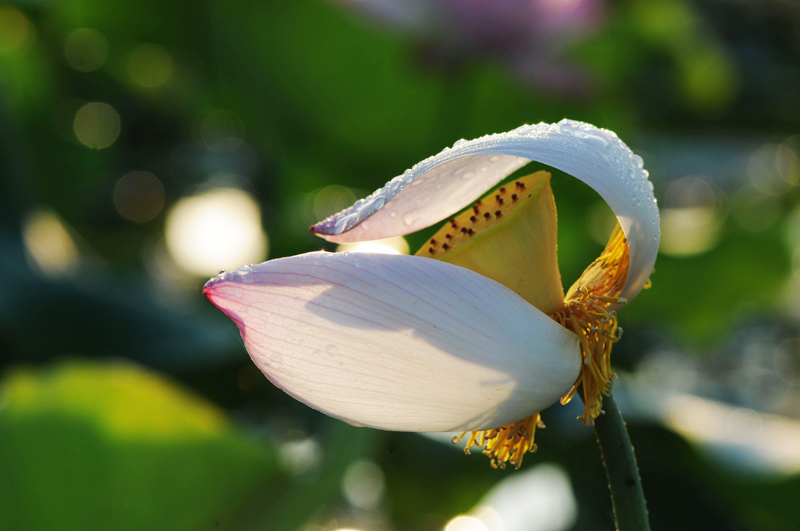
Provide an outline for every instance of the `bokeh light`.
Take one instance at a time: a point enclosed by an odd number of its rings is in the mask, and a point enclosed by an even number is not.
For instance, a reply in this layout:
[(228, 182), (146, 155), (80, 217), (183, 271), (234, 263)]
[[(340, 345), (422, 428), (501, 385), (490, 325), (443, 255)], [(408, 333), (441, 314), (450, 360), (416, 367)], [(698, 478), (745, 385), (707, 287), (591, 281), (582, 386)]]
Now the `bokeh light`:
[(775, 196), (764, 194), (751, 185), (737, 190), (731, 199), (731, 216), (741, 228), (749, 232), (762, 232), (774, 227), (782, 214), (780, 204)]
[(138, 222), (143, 222), (153, 219), (162, 209), (164, 205), (164, 189), (160, 180), (151, 173), (142, 171), (132, 171), (118, 180), (113, 191), (113, 201), (120, 215), (131, 221)]
[(783, 238), (786, 247), (792, 254), (800, 249), (800, 204), (787, 216), (783, 229)]
[(770, 469), (784, 473), (800, 473), (800, 421), (793, 419), (770, 414), (763, 414), (747, 408), (738, 408), (719, 402), (690, 395), (680, 395), (672, 400), (667, 421), (670, 426), (689, 440), (722, 450), (721, 456), (729, 455), (732, 451), (736, 452), (738, 465), (744, 467), (754, 467), (761, 470)]
[(67, 62), (73, 69), (83, 72), (90, 72), (99, 69), (106, 63), (109, 53), (109, 49), (107, 41), (103, 35), (97, 30), (85, 28), (79, 28), (70, 33), (65, 40), (64, 47), (64, 55)]
[(496, 485), (481, 502), (479, 507), (472, 514), (479, 518), (487, 531), (560, 531), (572, 528), (577, 517), (577, 504), (569, 478), (565, 470), (556, 464), (543, 463), (508, 477)]
[(800, 177), (800, 165), (797, 154), (785, 143), (780, 145), (774, 144), (765, 144), (750, 157), (748, 168), (748, 176), (754, 187), (764, 194), (777, 195), (785, 193), (798, 184)]
[(745, 408), (738, 408), (730, 412), (726, 421), (726, 428), (728, 435), (732, 441), (742, 444), (746, 444), (754, 442), (761, 436), (763, 429), (763, 422), (760, 414), (753, 409)]
[(201, 276), (211, 276), (217, 274), (220, 270), (234, 268), (244, 264), (260, 262), (266, 258), (268, 246), (267, 237), (261, 226), (261, 214), (258, 205), (251, 195), (239, 189), (219, 188), (195, 196), (182, 199), (171, 209), (167, 217), (165, 231), (167, 247), (174, 261), (185, 271)]
[(373, 253), (382, 254), (409, 254), (409, 246), (404, 237), (396, 237), (378, 240), (372, 240), (359, 242), (343, 243), (337, 246), (337, 251), (342, 252), (346, 251), (351, 252)]
[(458, 516), (447, 523), (443, 531), (489, 531), (483, 522), (477, 518), (469, 516)]
[(138, 46), (131, 51), (128, 58), (127, 65), (128, 72), (132, 80), (141, 87), (149, 89), (160, 87), (168, 81), (172, 74), (173, 68), (173, 63), (172, 58), (168, 51), (163, 47), (155, 44), (149, 44), (145, 43)]
[(722, 225), (726, 215), (724, 193), (716, 186), (701, 177), (684, 177), (670, 184), (665, 195), (661, 212), (661, 226), (662, 230), (660, 250), (664, 253), (679, 256), (697, 255), (712, 249), (718, 242)]
[(83, 106), (75, 115), (73, 126), (75, 133), (79, 141), (86, 146), (95, 149), (102, 149), (111, 146), (119, 136), (121, 127), (119, 114), (109, 104), (98, 102), (92, 102)]
[(309, 226), (323, 219), (352, 205), (361, 195), (350, 188), (338, 185), (329, 185), (304, 194), (302, 197), (302, 201), (297, 204), (297, 210), (298, 222), (303, 226)]
[(785, 382), (794, 386), (800, 386), (800, 338), (795, 337), (785, 340), (776, 350), (774, 357), (774, 362), (775, 370), (779, 377)]
[(38, 269), (46, 275), (54, 277), (71, 275), (77, 271), (80, 257), (76, 244), (63, 222), (56, 214), (48, 210), (37, 210), (28, 215), (23, 222), (22, 231), (23, 239), (28, 256)]
[(235, 114), (229, 111), (222, 109), (212, 109), (204, 112), (199, 119), (197, 128), (200, 141), (205, 148), (210, 151), (224, 153), (236, 150), (243, 143), (244, 129), (244, 125), (239, 117)]
[(0, 53), (20, 52), (25, 50), (30, 47), (35, 38), (35, 30), (33, 25), (24, 13), (14, 7), (6, 5), (0, 5)]
[(364, 510), (372, 510), (378, 507), (384, 495), (384, 474), (380, 467), (372, 461), (358, 460), (349, 466), (342, 480), (342, 489), (348, 502), (352, 505)]
[(323, 455), (321, 444), (311, 437), (300, 437), (300, 438), (283, 442), (278, 449), (278, 455), (279, 461), (283, 469), (293, 475), (299, 475), (307, 472), (313, 469), (321, 463)]

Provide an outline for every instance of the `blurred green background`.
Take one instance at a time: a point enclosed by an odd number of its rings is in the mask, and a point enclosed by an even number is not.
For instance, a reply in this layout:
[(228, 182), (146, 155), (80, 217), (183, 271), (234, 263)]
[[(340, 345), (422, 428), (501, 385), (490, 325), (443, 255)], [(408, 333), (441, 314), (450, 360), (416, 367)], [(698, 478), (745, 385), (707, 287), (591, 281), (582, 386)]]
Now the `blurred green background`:
[[(455, 141), (567, 116), (613, 130), (646, 161), (662, 211), (662, 246), (652, 286), (619, 316), (626, 331), (612, 358), (620, 375), (615, 389), (639, 457), (653, 529), (787, 530), (800, 528), (800, 132), (800, 8), (793, 0), (495, 0), (322, 0), (220, 1), (24, 0), (0, 3), (0, 416), (0, 528), (9, 530), (212, 529), (333, 531), (338, 529), (483, 531), (613, 529), (610, 501), (593, 432), (576, 421), (579, 405), (546, 409), (538, 453), (527, 457), (521, 470), (492, 471), (486, 459), (434, 438), (353, 428), (308, 409), (274, 389), (249, 360), (234, 325), (203, 298), (200, 287), (220, 269), (333, 246), (310, 235), (306, 228)], [(609, 210), (590, 189), (557, 171), (552, 182), (559, 209), (561, 274), (571, 281), (597, 255), (608, 233)], [(406, 239), (413, 252), (426, 235), (412, 235)]]

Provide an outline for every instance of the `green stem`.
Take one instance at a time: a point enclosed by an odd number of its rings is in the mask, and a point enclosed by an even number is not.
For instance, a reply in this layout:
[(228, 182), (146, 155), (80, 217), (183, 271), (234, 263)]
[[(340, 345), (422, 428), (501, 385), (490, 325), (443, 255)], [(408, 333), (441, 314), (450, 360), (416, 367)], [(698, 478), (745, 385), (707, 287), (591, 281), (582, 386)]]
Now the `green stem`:
[(637, 463), (624, 420), (612, 395), (610, 394), (604, 398), (603, 405), (604, 413), (595, 420), (595, 428), (609, 484), (611, 499), (618, 531), (642, 531), (650, 529), (647, 509)]

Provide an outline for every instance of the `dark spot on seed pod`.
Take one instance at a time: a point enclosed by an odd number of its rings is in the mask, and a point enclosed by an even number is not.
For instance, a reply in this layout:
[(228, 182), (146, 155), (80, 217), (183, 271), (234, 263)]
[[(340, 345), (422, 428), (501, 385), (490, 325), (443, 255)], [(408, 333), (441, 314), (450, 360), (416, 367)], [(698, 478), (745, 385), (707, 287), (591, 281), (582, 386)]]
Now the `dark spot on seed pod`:
[(490, 219), (491, 215), (491, 214), (487, 212), (483, 214), (485, 219)]
[(444, 250), (447, 250), (451, 247), (446, 243), (444, 244), (442, 245), (444, 246), (442, 246)]
[(498, 209), (495, 213), (495, 216), (498, 218), (502, 217), (502, 212), (499, 210)]

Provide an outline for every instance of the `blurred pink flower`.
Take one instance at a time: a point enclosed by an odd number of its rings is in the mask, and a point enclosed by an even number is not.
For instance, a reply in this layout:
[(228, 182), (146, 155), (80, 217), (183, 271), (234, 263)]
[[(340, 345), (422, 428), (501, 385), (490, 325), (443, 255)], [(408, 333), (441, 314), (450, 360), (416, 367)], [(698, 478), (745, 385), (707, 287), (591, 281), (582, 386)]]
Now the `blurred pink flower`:
[(580, 94), (588, 88), (591, 79), (584, 70), (565, 59), (570, 46), (601, 27), (605, 19), (606, 4), (604, 0), (337, 0), (375, 22), (413, 35), (448, 60), (455, 62), (478, 56), (490, 57), (504, 64), (525, 82), (544, 90)]

